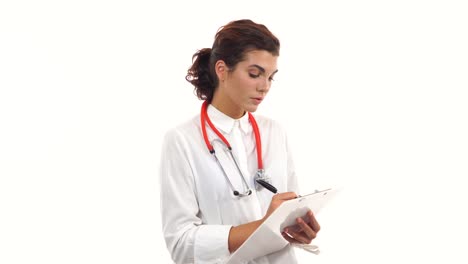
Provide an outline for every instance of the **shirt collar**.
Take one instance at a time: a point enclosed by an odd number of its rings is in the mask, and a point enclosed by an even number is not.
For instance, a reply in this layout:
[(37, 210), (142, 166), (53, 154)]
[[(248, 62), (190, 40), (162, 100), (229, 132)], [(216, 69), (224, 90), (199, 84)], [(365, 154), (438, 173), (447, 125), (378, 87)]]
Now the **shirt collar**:
[(230, 134), (237, 123), (239, 123), (240, 130), (245, 134), (249, 132), (252, 128), (247, 113), (242, 116), (242, 117), (238, 119), (234, 119), (228, 116), (220, 111), (212, 105), (210, 104), (207, 109), (207, 113), (210, 119), (216, 128), (220, 129), (225, 133)]

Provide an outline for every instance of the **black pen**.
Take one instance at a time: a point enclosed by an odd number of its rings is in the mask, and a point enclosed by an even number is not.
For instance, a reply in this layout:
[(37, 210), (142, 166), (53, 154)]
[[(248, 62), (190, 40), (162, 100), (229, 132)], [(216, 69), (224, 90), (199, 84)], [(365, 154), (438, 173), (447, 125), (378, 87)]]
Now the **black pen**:
[(257, 179), (256, 182), (261, 185), (265, 188), (272, 192), (276, 194), (277, 193), (277, 189), (272, 185), (265, 181), (261, 179)]

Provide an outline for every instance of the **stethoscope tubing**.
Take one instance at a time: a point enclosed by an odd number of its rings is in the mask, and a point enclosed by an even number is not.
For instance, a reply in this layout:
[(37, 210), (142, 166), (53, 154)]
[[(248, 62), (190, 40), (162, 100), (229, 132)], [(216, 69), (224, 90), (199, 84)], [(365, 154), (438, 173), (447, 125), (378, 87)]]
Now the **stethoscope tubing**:
[[(206, 145), (209, 151), (214, 157), (218, 165), (221, 169), (225, 178), (228, 182), (235, 196), (239, 196), (241, 197), (250, 195), (252, 193), (246, 180), (241, 170), (239, 165), (232, 152), (232, 148), (229, 142), (213, 124), (210, 119), (207, 113), (208, 101), (204, 101), (202, 105), (201, 110), (200, 118), (203, 137)], [(214, 149), (212, 142), (216, 142), (214, 141), (221, 141), (226, 147), (231, 157), (235, 164), (236, 168), (238, 172), (241, 176), (243, 183), (247, 190), (243, 193), (241, 193), (236, 190), (235, 189), (222, 165), (219, 160)], [(248, 113), (249, 120), (252, 126), (256, 142), (257, 162), (258, 166), (257, 173), (258, 178), (254, 180), (262, 186), (274, 193), (277, 193), (277, 189), (272, 185), (265, 180), (264, 175), (264, 171), (262, 159), (262, 150), (261, 139), (259, 130), (258, 125), (255, 119), (251, 113)], [(218, 139), (215, 139), (211, 142), (209, 141), (206, 126), (206, 122), (218, 137)]]

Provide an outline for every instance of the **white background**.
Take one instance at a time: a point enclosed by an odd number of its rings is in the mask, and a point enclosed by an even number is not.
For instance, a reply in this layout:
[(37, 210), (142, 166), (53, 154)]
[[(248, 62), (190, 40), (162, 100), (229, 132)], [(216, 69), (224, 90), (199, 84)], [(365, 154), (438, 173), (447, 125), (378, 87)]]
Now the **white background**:
[(468, 51), (468, 9), (459, 1), (309, 1), (308, 6), (297, 1), (170, 1), (47, 1), (2, 1), (0, 5), (0, 263), (171, 263), (161, 233), (157, 175), (162, 137), (166, 130), (190, 118), (199, 111), (200, 103), (193, 94), (193, 89), (184, 79), (192, 54), (198, 49), (211, 46), (217, 28), (234, 19), (249, 18), (268, 26), (282, 41), (279, 70), (272, 90), (258, 112), (282, 122), (287, 129), (294, 151), (297, 170), (303, 193), (326, 187), (339, 187), (343, 192), (318, 216), (323, 228), (317, 241), (323, 253), (318, 256), (297, 252), (301, 263), (467, 263), (466, 248), (467, 226), (465, 179), (468, 175)]

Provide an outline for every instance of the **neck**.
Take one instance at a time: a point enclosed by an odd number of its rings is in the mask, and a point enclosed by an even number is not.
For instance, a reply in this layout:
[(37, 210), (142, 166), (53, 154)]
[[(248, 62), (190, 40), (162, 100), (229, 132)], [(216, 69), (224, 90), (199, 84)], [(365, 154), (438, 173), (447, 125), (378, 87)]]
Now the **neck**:
[(230, 117), (234, 119), (238, 119), (242, 117), (245, 113), (245, 111), (234, 104), (231, 100), (225, 99), (223, 100), (222, 98), (218, 97), (215, 95), (212, 100), (211, 103), (214, 107), (223, 113)]

